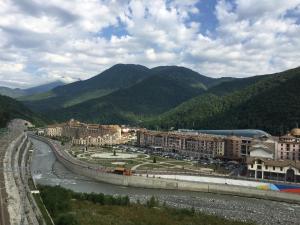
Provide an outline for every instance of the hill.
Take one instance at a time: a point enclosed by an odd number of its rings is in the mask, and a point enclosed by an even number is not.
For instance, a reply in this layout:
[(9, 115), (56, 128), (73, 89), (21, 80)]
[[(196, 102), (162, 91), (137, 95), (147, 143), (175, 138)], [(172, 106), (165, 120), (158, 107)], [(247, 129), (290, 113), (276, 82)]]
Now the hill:
[(297, 87), (300, 87), (300, 68), (296, 68), (287, 71), (270, 75), (260, 76), (244, 79), (239, 79), (229, 82), (222, 83), (212, 88), (203, 95), (193, 98), (173, 109), (145, 123), (145, 125), (151, 128), (158, 127), (165, 129), (176, 128), (207, 129), (235, 129), (252, 128), (265, 130), (274, 134), (280, 134), (300, 123), (300, 94)]
[(15, 118), (19, 118), (27, 120), (39, 125), (43, 124), (43, 120), (38, 116), (32, 112), (26, 107), (21, 103), (9, 97), (0, 95), (0, 127), (5, 127), (7, 123), (11, 120)]
[(13, 98), (17, 98), (22, 96), (26, 93), (21, 89), (17, 88), (14, 89), (2, 86), (0, 88), (0, 94), (6, 96)]
[(49, 91), (54, 88), (66, 84), (61, 81), (56, 81), (49, 83), (26, 89), (22, 89), (16, 88), (14, 89), (6, 87), (0, 87), (0, 94), (6, 96), (13, 98), (23, 98), (26, 96), (34, 95)]
[(140, 65), (128, 64), (118, 64), (87, 80), (79, 81), (55, 88), (49, 92), (34, 96), (30, 99), (24, 99), (24, 103), (32, 108), (33, 110), (41, 112), (47, 112), (50, 110), (54, 110), (58, 109), (72, 106), (86, 101), (104, 96), (109, 94), (117, 90), (131, 86), (139, 82), (145, 78), (151, 75), (151, 71), (146, 67)]
[(96, 122), (107, 123), (138, 123), (146, 117), (160, 114), (191, 98), (203, 93), (208, 89), (209, 85), (213, 85), (216, 79), (206, 77), (186, 68), (182, 67), (168, 66), (170, 67), (158, 67), (151, 70), (152, 75), (138, 83), (130, 87), (119, 90), (105, 96), (66, 108), (54, 111), (50, 113), (57, 120), (65, 120), (70, 118), (74, 118)]

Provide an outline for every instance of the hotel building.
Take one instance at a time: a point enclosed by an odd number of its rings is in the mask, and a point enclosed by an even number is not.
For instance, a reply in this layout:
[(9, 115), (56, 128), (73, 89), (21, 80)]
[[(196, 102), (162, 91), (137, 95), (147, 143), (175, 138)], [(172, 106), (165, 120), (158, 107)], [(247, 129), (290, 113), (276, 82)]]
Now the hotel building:
[(143, 129), (137, 132), (137, 142), (139, 146), (145, 147), (149, 147), (163, 150), (169, 152), (177, 153), (181, 155), (185, 155), (197, 158), (210, 158), (223, 157), (224, 155), (225, 143), (223, 138), (217, 136), (211, 135), (190, 133), (184, 132), (171, 132), (151, 131)]

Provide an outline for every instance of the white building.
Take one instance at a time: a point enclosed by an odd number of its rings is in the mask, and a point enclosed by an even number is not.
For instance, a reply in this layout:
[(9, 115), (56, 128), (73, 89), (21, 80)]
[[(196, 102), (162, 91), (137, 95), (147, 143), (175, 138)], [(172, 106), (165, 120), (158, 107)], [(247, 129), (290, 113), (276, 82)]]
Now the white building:
[(300, 182), (300, 161), (280, 160), (275, 160), (263, 158), (256, 158), (249, 157), (247, 160), (248, 172), (249, 176), (254, 178), (257, 179), (267, 179), (284, 181), (295, 182)]

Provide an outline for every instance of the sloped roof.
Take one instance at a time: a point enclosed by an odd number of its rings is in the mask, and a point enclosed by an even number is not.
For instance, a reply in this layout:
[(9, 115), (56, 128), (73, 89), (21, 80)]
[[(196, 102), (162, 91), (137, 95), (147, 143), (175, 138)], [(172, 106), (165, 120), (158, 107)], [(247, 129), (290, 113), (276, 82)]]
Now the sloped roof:
[(284, 160), (274, 160), (262, 158), (251, 157), (247, 157), (247, 161), (246, 159), (247, 164), (251, 164), (254, 163), (255, 160), (260, 160), (264, 162), (264, 165), (269, 166), (287, 167), (291, 166), (292, 167), (299, 169), (300, 169), (300, 161)]

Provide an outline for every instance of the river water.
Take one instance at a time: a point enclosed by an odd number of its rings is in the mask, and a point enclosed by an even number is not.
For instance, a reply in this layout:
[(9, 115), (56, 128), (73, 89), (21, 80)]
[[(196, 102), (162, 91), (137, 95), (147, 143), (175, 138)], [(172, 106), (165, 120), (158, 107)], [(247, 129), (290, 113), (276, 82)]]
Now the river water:
[(118, 195), (128, 195), (133, 202), (139, 199), (142, 203), (152, 196), (156, 197), (162, 202), (166, 202), (169, 206), (193, 208), (206, 213), (222, 216), (226, 218), (243, 221), (253, 221), (259, 224), (282, 224), (286, 225), (295, 224), (300, 225), (300, 205), (283, 203), (279, 202), (249, 198), (231, 196), (214, 194), (207, 193), (170, 190), (148, 189), (140, 188), (125, 187), (98, 182), (75, 174), (70, 171), (57, 161), (50, 147), (46, 144), (38, 140), (32, 139), (34, 152), (33, 152), (31, 170), (33, 178), (37, 184), (52, 185), (58, 185), (79, 192), (91, 192)]

